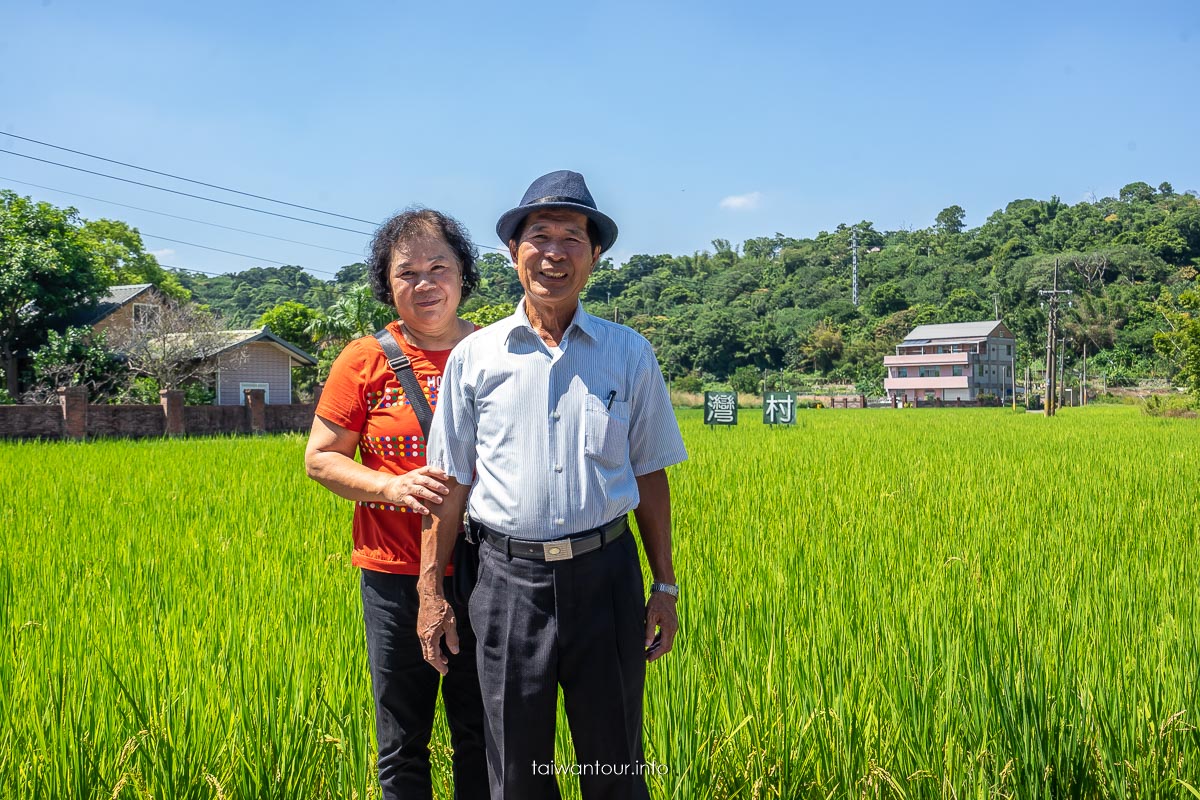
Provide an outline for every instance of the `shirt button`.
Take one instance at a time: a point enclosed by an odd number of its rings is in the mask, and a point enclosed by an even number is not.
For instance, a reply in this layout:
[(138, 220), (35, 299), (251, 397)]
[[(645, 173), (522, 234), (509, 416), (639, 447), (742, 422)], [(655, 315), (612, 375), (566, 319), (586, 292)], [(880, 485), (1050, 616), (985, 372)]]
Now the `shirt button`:
[(556, 473), (560, 473), (564, 470), (561, 464), (555, 464), (554, 466), (554, 470)]
[(551, 416), (553, 420), (557, 420), (556, 421), (560, 419), (560, 412), (554, 411)]
[(556, 519), (555, 520), (555, 524), (560, 526), (565, 524), (565, 519), (563, 518), (558, 518)]

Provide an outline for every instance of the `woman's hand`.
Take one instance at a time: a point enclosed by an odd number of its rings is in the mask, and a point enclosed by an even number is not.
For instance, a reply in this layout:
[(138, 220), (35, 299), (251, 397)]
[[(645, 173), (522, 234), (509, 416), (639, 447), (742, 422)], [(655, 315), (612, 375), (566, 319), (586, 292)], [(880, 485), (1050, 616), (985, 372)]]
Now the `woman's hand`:
[(425, 503), (440, 504), (449, 490), (445, 483), (449, 480), (449, 475), (440, 469), (427, 465), (390, 478), (384, 486), (383, 493), (389, 502), (402, 504), (414, 512), (424, 515), (431, 513)]

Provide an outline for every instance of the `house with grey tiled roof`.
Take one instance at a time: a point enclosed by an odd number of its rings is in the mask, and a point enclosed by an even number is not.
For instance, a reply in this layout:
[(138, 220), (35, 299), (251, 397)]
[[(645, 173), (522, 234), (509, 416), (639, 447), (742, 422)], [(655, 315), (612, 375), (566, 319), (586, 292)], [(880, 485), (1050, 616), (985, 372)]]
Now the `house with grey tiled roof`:
[(244, 405), (245, 389), (264, 389), (267, 404), (287, 404), (292, 402), (292, 367), (317, 366), (317, 359), (279, 337), (265, 326), (259, 329), (233, 330), (224, 331), (227, 341), (207, 356), (217, 361), (215, 384), (217, 405)]
[(919, 400), (976, 401), (982, 393), (1002, 398), (1012, 397), (1015, 360), (1015, 337), (1000, 320), (957, 323), (924, 325), (914, 328), (896, 348), (896, 354), (884, 357), (886, 373), (884, 387), (889, 400), (909, 402)]
[[(215, 360), (216, 405), (236, 405), (244, 403), (244, 389), (264, 389), (267, 404), (287, 404), (292, 402), (292, 367), (317, 366), (316, 358), (275, 335), (268, 327), (257, 329), (223, 331), (224, 341), (218, 348), (206, 354), (206, 358)], [(150, 321), (169, 300), (157, 289), (149, 283), (114, 286), (95, 306), (80, 313), (72, 324), (91, 326), (96, 331), (127, 330), (130, 326)], [(187, 336), (186, 332), (178, 333), (171, 336)]]
[(153, 284), (147, 283), (114, 286), (93, 306), (82, 309), (73, 315), (70, 321), (70, 325), (91, 327), (96, 331), (126, 329), (132, 325), (147, 320), (169, 301)]

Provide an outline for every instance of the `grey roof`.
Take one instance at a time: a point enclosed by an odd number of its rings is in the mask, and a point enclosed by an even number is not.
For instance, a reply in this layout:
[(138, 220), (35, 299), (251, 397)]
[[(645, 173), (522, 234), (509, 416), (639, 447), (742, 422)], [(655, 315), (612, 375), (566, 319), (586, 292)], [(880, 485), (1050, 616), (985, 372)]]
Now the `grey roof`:
[(70, 321), (71, 325), (88, 326), (95, 325), (147, 290), (153, 288), (153, 284), (149, 283), (121, 285), (111, 287), (108, 294), (98, 300), (95, 306), (83, 309), (72, 315)]
[(1011, 336), (1000, 320), (991, 320), (957, 323), (921, 325), (913, 329), (904, 339), (903, 344), (913, 344), (926, 343), (933, 340), (960, 339), (980, 339), (992, 336)]
[(265, 326), (260, 329), (226, 330), (222, 332), (227, 338), (227, 344), (209, 355), (214, 356), (253, 342), (265, 342), (273, 344), (287, 351), (297, 366), (316, 366), (318, 362), (315, 357), (303, 351), (272, 333), (269, 327)]

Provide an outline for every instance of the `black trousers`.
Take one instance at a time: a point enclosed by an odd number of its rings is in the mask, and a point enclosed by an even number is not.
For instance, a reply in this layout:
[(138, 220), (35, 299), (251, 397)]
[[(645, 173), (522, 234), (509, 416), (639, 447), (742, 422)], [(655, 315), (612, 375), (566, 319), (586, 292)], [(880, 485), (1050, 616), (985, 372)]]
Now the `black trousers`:
[(561, 685), (578, 764), (557, 766), (578, 775), (584, 800), (648, 798), (643, 769), (642, 718), (645, 671), (644, 637), (645, 597), (634, 537), (628, 532), (603, 549), (568, 561), (548, 562), (509, 557), (486, 542), (481, 545), (479, 579), (469, 604), (478, 646), (479, 676), (484, 699), (489, 777), (493, 800), (536, 800), (560, 797), (553, 760), (558, 689)]
[[(419, 604), (415, 577), (363, 570), (361, 582), (365, 628), (375, 704), (379, 778), (384, 800), (430, 799), (432, 795), (429, 746), (440, 682), (442, 696), (452, 739), (455, 798), (484, 800), (489, 797), (483, 729), (483, 713), (475, 659), (475, 644), (466, 609), (455, 605), (461, 646), (459, 655), (450, 654), (448, 675), (443, 679), (423, 658), (415, 626)], [(452, 595), (447, 581), (447, 598)]]

